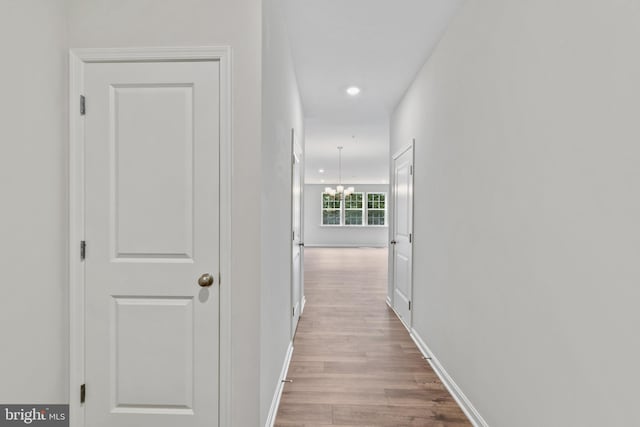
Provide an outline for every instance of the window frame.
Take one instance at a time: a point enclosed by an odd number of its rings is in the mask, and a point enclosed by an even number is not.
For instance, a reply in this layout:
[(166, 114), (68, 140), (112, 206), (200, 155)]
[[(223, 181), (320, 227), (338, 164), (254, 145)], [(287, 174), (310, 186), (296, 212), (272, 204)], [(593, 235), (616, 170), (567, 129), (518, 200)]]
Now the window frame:
[[(339, 227), (343, 225), (343, 200), (339, 199), (339, 204), (338, 208), (324, 208), (324, 196), (329, 194), (323, 191), (320, 195), (320, 225), (324, 227)], [(338, 224), (324, 224), (324, 214), (326, 210), (329, 211), (338, 211), (339, 219)]]
[[(343, 217), (342, 226), (350, 227), (348, 226), (360, 227), (366, 225), (365, 223), (366, 209), (366, 205), (365, 207), (367, 192), (355, 192), (351, 195), (361, 195), (362, 197), (361, 204), (362, 202), (362, 208), (347, 208), (346, 203), (346, 196), (342, 201)], [(361, 220), (360, 224), (346, 224), (347, 216), (347, 211), (359, 211), (361, 214)]]
[[(339, 211), (339, 224), (324, 224), (324, 211), (330, 208), (324, 208), (324, 197), (327, 193), (321, 190), (320, 197), (320, 227), (352, 227), (361, 228), (372, 227), (377, 228), (384, 227), (382, 228), (388, 227), (388, 192), (382, 191), (366, 191), (354, 192), (353, 194), (363, 194), (362, 213), (362, 224), (346, 224), (346, 210), (360, 210), (356, 208), (346, 208), (344, 199), (339, 199), (339, 209), (331, 209)], [(369, 224), (368, 219), (368, 214), (369, 210), (368, 205), (368, 194), (379, 194), (384, 196), (384, 209), (376, 208), (370, 209), (372, 210), (384, 212), (384, 225), (373, 224)]]
[[(369, 227), (388, 227), (388, 208), (387, 210), (388, 203), (388, 199), (387, 192), (377, 191), (372, 191), (370, 192), (366, 192), (365, 213), (366, 216), (365, 221), (365, 225)], [(382, 195), (383, 197), (384, 208), (369, 208), (369, 202), (368, 197), (370, 194), (375, 195)], [(384, 224), (369, 224), (369, 214), (370, 209), (372, 211), (383, 211), (383, 216)]]

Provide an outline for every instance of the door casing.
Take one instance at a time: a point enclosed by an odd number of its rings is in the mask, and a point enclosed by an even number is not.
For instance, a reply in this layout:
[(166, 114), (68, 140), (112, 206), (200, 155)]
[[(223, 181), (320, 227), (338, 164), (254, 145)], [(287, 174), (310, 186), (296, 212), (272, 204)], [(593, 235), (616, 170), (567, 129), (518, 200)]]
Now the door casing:
[(102, 63), (128, 61), (218, 61), (220, 66), (220, 283), (219, 400), (219, 426), (231, 425), (231, 294), (231, 193), (232, 138), (231, 131), (231, 50), (228, 46), (216, 47), (122, 48), (71, 49), (69, 55), (69, 286), (69, 352), (70, 356), (69, 373), (69, 417), (70, 427), (85, 427), (85, 410), (80, 401), (80, 386), (85, 383), (84, 296), (84, 264), (80, 257), (80, 242), (85, 240), (84, 235), (85, 195), (84, 190), (84, 120), (79, 111), (80, 99), (84, 85), (84, 64), (98, 62)]

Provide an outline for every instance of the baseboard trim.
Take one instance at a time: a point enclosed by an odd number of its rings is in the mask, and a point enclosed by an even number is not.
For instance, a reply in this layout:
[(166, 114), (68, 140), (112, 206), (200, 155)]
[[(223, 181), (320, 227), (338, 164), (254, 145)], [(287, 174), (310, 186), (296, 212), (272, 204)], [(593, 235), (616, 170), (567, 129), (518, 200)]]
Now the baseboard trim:
[(306, 304), (306, 296), (303, 296), (302, 299), (300, 314), (302, 314), (304, 313), (304, 309)]
[(440, 362), (430, 349), (415, 329), (411, 329), (409, 334), (419, 349), (447, 389), (456, 401), (472, 424), (476, 427), (489, 427), (488, 423), (485, 421), (478, 411), (444, 368)]
[(293, 342), (290, 342), (284, 361), (279, 379), (279, 382), (276, 389), (265, 425), (265, 427), (273, 427), (275, 422), (283, 390), (283, 388), (285, 383), (283, 382), (286, 378), (293, 352)]

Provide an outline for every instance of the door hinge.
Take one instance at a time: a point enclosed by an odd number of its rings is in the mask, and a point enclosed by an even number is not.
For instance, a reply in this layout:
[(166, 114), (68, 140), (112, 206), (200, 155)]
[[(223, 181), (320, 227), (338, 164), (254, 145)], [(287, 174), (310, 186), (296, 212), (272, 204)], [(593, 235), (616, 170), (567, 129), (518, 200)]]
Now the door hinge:
[(80, 403), (85, 403), (86, 393), (86, 385), (84, 384), (83, 383), (80, 387)]
[(85, 260), (86, 256), (86, 240), (85, 242), (84, 240), (80, 242), (80, 258), (81, 260)]
[(410, 175), (413, 175), (413, 165), (410, 165)]
[(292, 317), (295, 317), (295, 307), (292, 307)]
[(412, 243), (412, 233), (410, 233), (409, 236), (409, 243)]
[(410, 312), (411, 310), (411, 304), (412, 306), (411, 301), (408, 302), (409, 310)]
[(86, 113), (86, 100), (84, 95), (80, 95), (80, 115), (85, 115)]

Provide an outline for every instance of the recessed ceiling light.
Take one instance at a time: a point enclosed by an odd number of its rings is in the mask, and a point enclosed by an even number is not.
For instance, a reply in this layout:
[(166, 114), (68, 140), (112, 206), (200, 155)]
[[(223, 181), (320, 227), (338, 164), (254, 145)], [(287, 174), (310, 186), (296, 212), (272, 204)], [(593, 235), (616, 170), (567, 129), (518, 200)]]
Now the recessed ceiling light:
[(319, 169), (318, 172), (322, 174), (323, 173), (326, 171), (323, 169)]
[(361, 90), (359, 87), (355, 86), (351, 86), (347, 88), (346, 91), (350, 96), (354, 96), (358, 95), (361, 91)]

